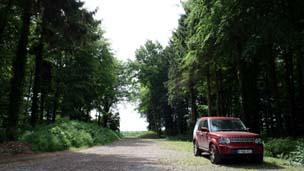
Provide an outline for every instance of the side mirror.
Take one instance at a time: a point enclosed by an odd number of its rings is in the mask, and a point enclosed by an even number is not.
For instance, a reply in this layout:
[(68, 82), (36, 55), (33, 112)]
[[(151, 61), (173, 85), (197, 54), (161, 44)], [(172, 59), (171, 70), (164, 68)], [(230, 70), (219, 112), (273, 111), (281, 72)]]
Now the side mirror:
[(209, 132), (208, 128), (204, 127), (202, 127), (198, 129), (201, 131), (204, 132)]
[(249, 132), (250, 130), (250, 128), (246, 128), (246, 131)]

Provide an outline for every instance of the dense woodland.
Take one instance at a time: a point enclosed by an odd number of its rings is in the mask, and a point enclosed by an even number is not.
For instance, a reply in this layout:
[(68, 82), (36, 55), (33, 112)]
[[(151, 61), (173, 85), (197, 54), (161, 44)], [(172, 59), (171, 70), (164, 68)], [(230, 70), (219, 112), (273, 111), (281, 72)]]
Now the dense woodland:
[[(84, 8), (84, 3), (77, 0), (1, 0), (0, 6), (0, 140), (15, 140), (24, 129), (33, 128), (40, 124), (54, 123), (59, 118), (89, 122), (96, 122), (100, 125), (115, 130), (119, 129), (119, 114), (114, 112), (113, 107), (121, 99), (127, 96), (139, 100), (139, 111), (149, 122), (149, 129), (161, 133), (164, 127), (166, 135), (186, 134), (191, 132), (197, 118), (201, 116), (231, 116), (240, 117), (251, 130), (270, 137), (303, 136), (304, 132), (304, 21), (304, 0), (261, 0), (257, 1), (237, 0), (188, 0), (183, 3), (185, 13), (180, 17), (178, 27), (173, 33), (168, 46), (162, 47), (158, 42), (148, 41), (136, 51), (136, 60), (130, 62), (126, 65), (116, 59), (111, 51), (110, 44), (104, 37), (101, 22), (93, 18), (96, 11), (89, 11)], [(96, 116), (91, 116), (91, 110), (97, 110)], [(130, 96), (130, 90), (134, 90)]]
[(160, 132), (164, 128), (167, 135), (184, 134), (191, 131), (197, 118), (201, 116), (229, 116), (240, 117), (251, 131), (274, 137), (293, 136), (303, 136), (304, 132), (304, 46), (304, 0), (261, 0), (257, 1), (241, 0), (188, 0), (183, 4), (185, 12), (180, 18), (178, 27), (173, 33), (168, 46), (163, 47), (157, 42), (148, 41), (136, 51), (136, 61), (129, 64), (133, 69), (133, 75), (138, 77), (135, 86), (139, 87), (140, 103), (139, 111), (148, 119), (149, 129)]
[[(104, 37), (100, 22), (94, 19), (95, 11), (89, 11), (84, 8), (84, 3), (77, 0), (1, 0), (0, 5), (0, 126), (0, 140), (15, 140), (24, 129), (33, 128), (40, 124), (54, 123), (58, 117), (88, 122), (94, 120), (104, 127), (110, 127), (115, 130), (119, 129), (119, 114), (112, 111), (113, 106), (123, 95), (123, 81), (121, 73), (123, 66), (112, 54), (109, 43)], [(90, 113), (94, 109), (98, 112), (92, 117)]]

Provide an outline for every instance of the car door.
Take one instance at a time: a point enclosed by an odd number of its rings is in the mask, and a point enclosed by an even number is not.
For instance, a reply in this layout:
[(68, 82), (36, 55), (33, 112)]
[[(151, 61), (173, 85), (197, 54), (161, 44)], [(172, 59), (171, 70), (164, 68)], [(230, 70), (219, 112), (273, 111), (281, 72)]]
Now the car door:
[[(201, 141), (202, 145), (201, 143), (201, 148), (206, 149), (208, 149), (209, 143), (208, 137), (209, 131), (208, 132), (204, 131), (206, 132), (202, 132), (201, 137)], [(204, 120), (202, 123), (202, 127), (204, 127), (208, 129), (209, 130), (208, 120)]]
[(203, 144), (202, 140), (204, 139), (202, 139), (203, 133), (200, 128), (204, 125), (203, 124), (204, 120), (200, 120), (198, 124), (198, 129), (197, 127), (196, 134), (197, 142), (199, 147), (202, 148)]
[(203, 121), (199, 120), (198, 121), (195, 131), (195, 135), (197, 144), (200, 149), (202, 142), (201, 144), (202, 135), (202, 131), (200, 130), (201, 122)]

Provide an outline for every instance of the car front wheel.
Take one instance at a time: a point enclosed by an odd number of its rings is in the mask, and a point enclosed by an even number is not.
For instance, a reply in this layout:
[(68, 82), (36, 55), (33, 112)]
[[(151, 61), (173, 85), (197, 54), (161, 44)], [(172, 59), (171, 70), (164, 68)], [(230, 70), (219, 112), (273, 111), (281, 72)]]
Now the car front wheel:
[(211, 163), (216, 164), (220, 163), (221, 161), (221, 159), (220, 154), (219, 154), (217, 149), (215, 145), (212, 144), (210, 147), (210, 159)]
[(255, 157), (255, 162), (259, 164), (263, 163), (263, 154), (260, 154)]
[(196, 142), (193, 143), (193, 148), (194, 156), (200, 156), (202, 152), (199, 148)]

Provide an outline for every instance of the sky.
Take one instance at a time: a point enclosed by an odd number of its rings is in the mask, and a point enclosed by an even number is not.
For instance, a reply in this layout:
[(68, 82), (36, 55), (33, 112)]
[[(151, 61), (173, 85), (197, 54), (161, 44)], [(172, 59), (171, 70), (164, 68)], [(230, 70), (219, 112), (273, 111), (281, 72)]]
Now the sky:
[[(93, 10), (98, 9), (98, 13), (94, 17), (102, 21), (102, 27), (105, 32), (105, 36), (109, 41), (116, 57), (121, 60), (126, 61), (135, 59), (135, 51), (148, 40), (159, 41), (163, 46), (167, 45), (172, 33), (177, 27), (180, 15), (183, 14), (183, 9), (179, 0), (84, 0), (86, 9)], [(117, 105), (120, 113), (121, 124), (120, 127), (121, 131), (137, 131), (146, 130), (147, 124), (145, 118), (141, 118), (139, 113), (136, 110), (137, 105), (127, 102), (123, 102)]]

